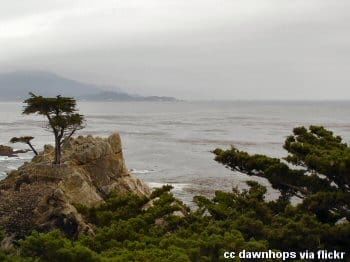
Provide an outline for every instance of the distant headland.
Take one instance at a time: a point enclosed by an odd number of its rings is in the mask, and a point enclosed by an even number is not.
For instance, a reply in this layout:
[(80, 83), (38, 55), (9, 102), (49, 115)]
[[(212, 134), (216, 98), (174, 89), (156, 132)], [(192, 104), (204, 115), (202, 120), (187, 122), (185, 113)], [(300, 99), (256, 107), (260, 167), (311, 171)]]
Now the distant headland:
[(0, 73), (0, 90), (1, 94), (0, 101), (22, 101), (28, 94), (30, 92), (41, 94), (44, 96), (55, 96), (59, 94), (63, 96), (68, 96), (75, 97), (79, 100), (86, 101), (148, 101), (173, 102), (178, 101), (176, 98), (163, 96), (145, 96), (130, 94), (117, 87), (106, 86), (86, 83), (66, 78), (49, 72), (41, 71), (17, 71), (9, 73)]

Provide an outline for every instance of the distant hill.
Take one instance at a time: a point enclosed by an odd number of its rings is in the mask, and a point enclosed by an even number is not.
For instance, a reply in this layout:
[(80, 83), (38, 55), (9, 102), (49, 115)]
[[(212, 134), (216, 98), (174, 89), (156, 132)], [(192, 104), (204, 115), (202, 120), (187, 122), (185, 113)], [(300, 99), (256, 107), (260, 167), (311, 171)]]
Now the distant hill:
[(79, 97), (78, 98), (82, 100), (93, 101), (162, 101), (173, 102), (178, 100), (172, 97), (156, 96), (150, 96), (144, 97), (146, 96), (133, 95), (125, 93), (120, 92), (116, 92), (104, 91), (106, 92), (101, 92), (97, 94), (87, 95)]
[(112, 88), (117, 91), (106, 91), (105, 88), (109, 89), (112, 87), (103, 86), (81, 82), (65, 78), (52, 73), (40, 71), (17, 71), (10, 73), (0, 73), (0, 101), (13, 101), (22, 100), (28, 97), (28, 93), (31, 92), (45, 96), (54, 96), (58, 95), (75, 97), (80, 100), (95, 101), (93, 100), (100, 101), (175, 101), (175, 98), (153, 96), (147, 97), (136, 95), (131, 95), (124, 92), (117, 88)]

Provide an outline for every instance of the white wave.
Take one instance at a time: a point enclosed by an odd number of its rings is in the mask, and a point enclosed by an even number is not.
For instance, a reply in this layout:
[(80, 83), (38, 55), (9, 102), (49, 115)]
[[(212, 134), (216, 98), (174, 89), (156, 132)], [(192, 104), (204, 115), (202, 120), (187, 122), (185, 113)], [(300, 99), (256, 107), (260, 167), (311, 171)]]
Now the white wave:
[(29, 155), (25, 156), (19, 156), (18, 159), (23, 160), (30, 160), (34, 157), (31, 155), (27, 156)]
[(14, 157), (0, 156), (0, 161), (5, 161), (18, 160), (19, 158), (18, 157)]
[(25, 160), (30, 160), (34, 157), (30, 156), (26, 156), (14, 157), (0, 156), (0, 161), (13, 162), (19, 162)]
[(173, 183), (175, 184), (170, 184), (175, 188), (172, 190), (179, 191), (183, 191), (184, 189), (185, 188), (190, 187), (190, 184), (178, 183)]
[(133, 174), (146, 174), (151, 173), (156, 171), (153, 170), (140, 170), (132, 169), (129, 171)]
[(154, 188), (158, 188), (162, 187), (162, 186), (167, 184), (168, 183), (163, 183), (151, 182), (146, 183), (150, 186), (148, 187)]
[(18, 166), (9, 165), (5, 167), (7, 168), (5, 169), (10, 170), (14, 170), (18, 168)]

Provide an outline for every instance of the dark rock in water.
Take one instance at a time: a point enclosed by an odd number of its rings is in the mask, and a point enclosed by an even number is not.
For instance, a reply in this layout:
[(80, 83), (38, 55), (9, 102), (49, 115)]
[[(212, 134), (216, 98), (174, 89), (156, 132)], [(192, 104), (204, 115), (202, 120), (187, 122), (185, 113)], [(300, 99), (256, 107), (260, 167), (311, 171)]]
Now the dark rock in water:
[(80, 204), (90, 207), (100, 205), (112, 190), (121, 194), (131, 192), (140, 195), (150, 195), (150, 190), (148, 186), (128, 172), (124, 162), (119, 134), (114, 134), (106, 139), (90, 136), (71, 139), (63, 146), (62, 165), (58, 166), (52, 165), (55, 149), (51, 146), (45, 146), (44, 150), (29, 163), (25, 164), (17, 170), (10, 173), (6, 179), (0, 181), (0, 223), (9, 239), (17, 239), (26, 235), (35, 229), (43, 232), (58, 228), (65, 232), (68, 236), (75, 237), (81, 233), (93, 233), (93, 229), (76, 210), (75, 204)]
[(0, 145), (0, 156), (15, 157), (19, 156), (17, 154), (21, 153), (25, 153), (31, 151), (29, 150), (15, 150), (12, 148), (8, 146)]
[(0, 156), (7, 156), (9, 157), (14, 155), (14, 151), (13, 148), (6, 146), (0, 145)]

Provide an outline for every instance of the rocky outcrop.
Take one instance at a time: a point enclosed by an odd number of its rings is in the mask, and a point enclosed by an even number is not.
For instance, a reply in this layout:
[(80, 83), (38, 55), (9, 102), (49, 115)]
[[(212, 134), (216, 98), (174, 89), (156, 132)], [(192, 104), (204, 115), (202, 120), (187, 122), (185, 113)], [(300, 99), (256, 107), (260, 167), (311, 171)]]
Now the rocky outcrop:
[(19, 156), (17, 154), (21, 153), (25, 153), (29, 151), (30, 150), (15, 150), (12, 148), (8, 146), (0, 145), (0, 156), (15, 157)]
[(110, 192), (115, 191), (121, 194), (131, 192), (140, 195), (148, 195), (151, 191), (144, 183), (129, 173), (124, 162), (120, 137), (117, 133), (105, 139), (91, 136), (84, 137), (80, 136), (65, 143), (63, 147), (62, 164), (58, 166), (52, 164), (54, 156), (54, 148), (50, 146), (45, 146), (44, 150), (29, 163), (25, 164), (17, 170), (9, 174), (7, 178), (0, 182), (0, 224), (5, 230), (8, 236), (19, 238), (29, 233), (33, 230), (47, 231), (55, 227), (62, 229), (66, 234), (74, 237), (82, 232), (93, 233), (93, 229), (88, 225), (77, 211), (75, 205), (80, 204), (90, 207), (96, 206), (103, 202), (106, 197)]

